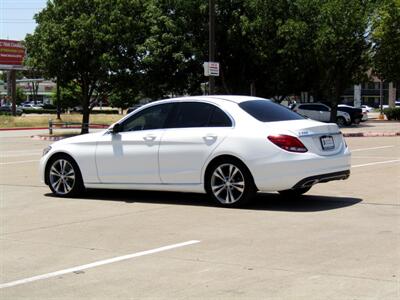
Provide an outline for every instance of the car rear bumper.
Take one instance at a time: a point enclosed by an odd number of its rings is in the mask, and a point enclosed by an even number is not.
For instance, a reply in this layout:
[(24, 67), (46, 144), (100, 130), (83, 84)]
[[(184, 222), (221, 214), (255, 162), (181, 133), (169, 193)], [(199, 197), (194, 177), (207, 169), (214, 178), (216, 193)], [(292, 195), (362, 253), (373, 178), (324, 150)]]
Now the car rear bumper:
[(306, 184), (311, 185), (318, 183), (327, 182), (333, 180), (345, 179), (349, 177), (351, 165), (351, 155), (347, 148), (345, 151), (335, 155), (329, 156), (321, 156), (313, 154), (307, 154), (297, 155), (291, 159), (281, 160), (258, 159), (247, 163), (252, 174), (258, 190), (263, 191), (276, 191), (290, 189)]
[(292, 189), (310, 187), (318, 183), (325, 183), (330, 181), (339, 180), (344, 180), (349, 178), (350, 174), (350, 170), (345, 170), (345, 171), (330, 173), (313, 176), (308, 177), (300, 181), (295, 185), (294, 185)]

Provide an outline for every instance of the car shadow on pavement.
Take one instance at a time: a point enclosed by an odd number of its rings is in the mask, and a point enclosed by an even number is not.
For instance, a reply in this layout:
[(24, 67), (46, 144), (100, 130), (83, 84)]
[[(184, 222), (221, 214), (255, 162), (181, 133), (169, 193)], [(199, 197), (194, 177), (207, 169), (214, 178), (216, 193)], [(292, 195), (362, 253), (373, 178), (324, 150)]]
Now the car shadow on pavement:
[(261, 210), (289, 211), (296, 212), (307, 212), (322, 211), (342, 208), (354, 205), (362, 202), (362, 199), (350, 197), (342, 197), (318, 195), (312, 195), (311, 191), (310, 193), (294, 198), (289, 198), (273, 193), (258, 193), (253, 202), (248, 205), (248, 209)]
[[(329, 210), (342, 208), (354, 205), (361, 202), (363, 199), (348, 197), (339, 197), (307, 194), (294, 198), (286, 198), (276, 193), (258, 193), (254, 199), (250, 203), (243, 207), (237, 209), (252, 210), (287, 211), (298, 212), (309, 212)], [(175, 205), (184, 205), (199, 206), (218, 207), (208, 196), (204, 194), (164, 192), (129, 190), (115, 190), (89, 189), (80, 199), (85, 200), (114, 201), (130, 203), (145, 203)], [(50, 193), (45, 196), (54, 196)]]

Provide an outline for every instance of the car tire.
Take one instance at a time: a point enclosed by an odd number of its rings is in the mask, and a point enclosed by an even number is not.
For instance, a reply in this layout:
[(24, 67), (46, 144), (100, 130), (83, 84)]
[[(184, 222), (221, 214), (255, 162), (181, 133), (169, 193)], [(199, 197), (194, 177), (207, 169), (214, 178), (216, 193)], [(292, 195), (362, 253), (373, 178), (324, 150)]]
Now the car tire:
[(57, 155), (48, 162), (46, 170), (46, 181), (54, 195), (60, 197), (74, 197), (80, 195), (84, 190), (84, 186), (82, 176), (79, 168), (77, 164), (70, 156), (66, 155)]
[(281, 195), (288, 198), (301, 196), (302, 195), (307, 192), (312, 188), (310, 187), (302, 187), (304, 188), (300, 188), (290, 189), (286, 190), (278, 191), (280, 195)]
[(341, 117), (337, 117), (337, 122), (336, 122), (339, 127), (343, 127), (347, 125), (347, 123), (345, 119), (346, 118)]
[(219, 206), (226, 207), (239, 207), (244, 205), (252, 199), (256, 193), (257, 189), (254, 183), (252, 175), (246, 166), (238, 160), (232, 159), (221, 159), (211, 164), (207, 170), (205, 187), (208, 194)]

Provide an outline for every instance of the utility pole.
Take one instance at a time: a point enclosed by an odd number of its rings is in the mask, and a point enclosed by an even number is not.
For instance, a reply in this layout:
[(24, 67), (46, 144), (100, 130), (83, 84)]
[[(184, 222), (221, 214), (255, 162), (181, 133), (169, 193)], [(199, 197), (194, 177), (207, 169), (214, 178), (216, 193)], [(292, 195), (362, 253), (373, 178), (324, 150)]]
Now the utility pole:
[(11, 89), (12, 109), (12, 115), (15, 116), (16, 116), (16, 70), (10, 70), (10, 82), (9, 80), (8, 84), (11, 84)]
[[(214, 62), (215, 60), (215, 0), (209, 0), (209, 62)], [(214, 76), (209, 76), (209, 95), (211, 95), (215, 94), (215, 80)]]
[(383, 108), (383, 82), (381, 78), (380, 81), (380, 112), (379, 119), (384, 119)]

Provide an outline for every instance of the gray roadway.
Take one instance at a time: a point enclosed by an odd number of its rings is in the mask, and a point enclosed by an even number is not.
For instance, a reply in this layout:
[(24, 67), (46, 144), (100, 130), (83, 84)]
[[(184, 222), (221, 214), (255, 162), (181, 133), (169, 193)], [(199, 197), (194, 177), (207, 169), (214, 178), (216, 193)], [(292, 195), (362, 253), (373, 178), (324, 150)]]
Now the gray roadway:
[[(260, 194), (247, 209), (224, 209), (215, 207), (204, 195), (126, 191), (90, 191), (85, 197), (77, 199), (60, 199), (52, 197), (48, 188), (39, 182), (37, 163), (42, 149), (50, 142), (31, 140), (32, 131), (0, 132), (0, 299), (141, 299), (145, 298), (176, 299), (210, 298), (233, 299), (400, 299), (400, 138), (347, 138), (347, 143), (353, 151), (352, 174), (349, 180), (317, 185), (300, 200), (284, 199), (274, 193)], [(109, 259), (193, 240), (201, 241), (190, 245), (115, 262), (31, 282), (25, 279)], [(1, 288), (4, 283), (25, 280), (13, 286)]]

